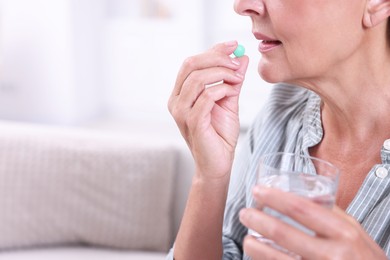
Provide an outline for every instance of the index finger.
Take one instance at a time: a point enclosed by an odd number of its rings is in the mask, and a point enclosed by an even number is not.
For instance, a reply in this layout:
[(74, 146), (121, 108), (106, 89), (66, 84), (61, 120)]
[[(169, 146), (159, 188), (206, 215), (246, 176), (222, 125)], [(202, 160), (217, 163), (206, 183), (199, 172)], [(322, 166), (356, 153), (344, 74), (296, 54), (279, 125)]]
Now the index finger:
[(331, 210), (329, 208), (322, 206), (314, 201), (299, 195), (273, 188), (261, 187), (256, 187), (254, 190), (254, 196), (260, 201), (262, 205), (272, 208), (284, 215), (288, 216), (321, 236), (327, 237), (331, 237), (339, 233), (348, 222), (345, 218), (341, 218)]
[(182, 86), (184, 82), (187, 78), (193, 71), (200, 70), (212, 67), (223, 66), (235, 70), (239, 68), (240, 66), (239, 58), (232, 58), (228, 55), (232, 54), (238, 45), (237, 41), (228, 41), (230, 42), (221, 43), (216, 45), (212, 48), (204, 53), (187, 58), (184, 62), (178, 74), (172, 94), (174, 96), (179, 95), (181, 91)]

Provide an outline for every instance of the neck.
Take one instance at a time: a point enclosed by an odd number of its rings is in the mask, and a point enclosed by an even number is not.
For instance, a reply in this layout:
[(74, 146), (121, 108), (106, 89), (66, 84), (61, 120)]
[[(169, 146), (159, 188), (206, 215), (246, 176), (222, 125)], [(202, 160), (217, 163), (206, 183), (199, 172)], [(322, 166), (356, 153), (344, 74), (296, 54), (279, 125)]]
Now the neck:
[[(366, 140), (371, 140), (374, 133), (376, 137), (385, 139), (390, 138), (390, 54), (389, 48), (379, 48), (368, 51), (356, 57), (352, 57), (323, 77), (304, 81), (297, 83), (319, 94), (323, 101), (322, 108), (322, 117), (325, 133), (344, 143), (360, 143)], [(383, 54), (385, 49), (388, 54)]]

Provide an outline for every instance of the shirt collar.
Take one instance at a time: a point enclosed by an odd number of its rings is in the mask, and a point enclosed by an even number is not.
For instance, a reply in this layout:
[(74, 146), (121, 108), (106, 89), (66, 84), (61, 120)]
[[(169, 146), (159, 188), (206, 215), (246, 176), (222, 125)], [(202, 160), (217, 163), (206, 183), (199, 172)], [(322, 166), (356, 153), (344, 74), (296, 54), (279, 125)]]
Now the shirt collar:
[(303, 141), (302, 145), (305, 150), (318, 144), (322, 140), (323, 136), (323, 130), (321, 118), (321, 99), (316, 93), (309, 91), (311, 92), (309, 96), (307, 104), (304, 112), (303, 121)]

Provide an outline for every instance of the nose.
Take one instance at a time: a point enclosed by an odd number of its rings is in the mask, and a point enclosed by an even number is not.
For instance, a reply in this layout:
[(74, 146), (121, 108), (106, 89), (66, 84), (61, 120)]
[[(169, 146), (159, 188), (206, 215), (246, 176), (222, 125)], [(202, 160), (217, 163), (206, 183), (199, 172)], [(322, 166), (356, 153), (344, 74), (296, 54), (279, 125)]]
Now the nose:
[(235, 0), (234, 3), (234, 8), (235, 12), (243, 16), (251, 16), (264, 15), (265, 11), (265, 7), (264, 2), (263, 0)]

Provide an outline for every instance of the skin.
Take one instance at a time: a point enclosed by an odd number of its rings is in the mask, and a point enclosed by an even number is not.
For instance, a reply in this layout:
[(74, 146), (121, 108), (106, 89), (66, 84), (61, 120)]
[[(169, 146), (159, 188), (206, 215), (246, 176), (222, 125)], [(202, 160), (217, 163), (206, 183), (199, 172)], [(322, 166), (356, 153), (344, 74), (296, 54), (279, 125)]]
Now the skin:
[[(239, 133), (238, 100), (247, 67), (249, 61), (247, 56), (233, 59), (229, 57), (237, 46), (237, 41), (219, 44), (202, 54), (187, 58), (179, 72), (175, 86), (169, 101), (168, 107), (176, 122), (192, 153), (195, 163), (195, 173), (181, 225), (175, 243), (175, 259), (222, 259), (222, 243), (221, 241), (223, 217), (232, 163)], [(206, 85), (221, 81), (225, 83), (213, 87), (205, 88)]]
[[(341, 169), (340, 183), (336, 201), (337, 206), (332, 210), (323, 208), (303, 198), (272, 189), (259, 188), (254, 191), (254, 197), (264, 205), (278, 210), (317, 232), (317, 236), (311, 237), (262, 213), (261, 209), (243, 209), (240, 213), (240, 220), (244, 225), (261, 233), (306, 259), (387, 259), (382, 250), (364, 231), (359, 224), (343, 211), (350, 203), (371, 167), (380, 161), (378, 152), (384, 140), (389, 138), (390, 120), (387, 115), (390, 101), (390, 77), (388, 71), (390, 64), (390, 52), (386, 34), (386, 21), (390, 14), (390, 0), (318, 0), (314, 5), (312, 0), (236, 0), (235, 9), (238, 14), (251, 17), (253, 26), (252, 30), (281, 41), (281, 45), (271, 51), (262, 54), (259, 63), (259, 74), (268, 82), (286, 82), (299, 85), (314, 91), (322, 97), (322, 118), (324, 130), (324, 137), (320, 144), (310, 149), (311, 155), (330, 161)], [(196, 169), (181, 226), (175, 242), (175, 259), (222, 259), (222, 225), (230, 174), (239, 132), (238, 100), (248, 63), (248, 57), (234, 58), (229, 57), (237, 45), (236, 41), (218, 44), (204, 53), (190, 57), (182, 65), (169, 101), (168, 107), (191, 151), (194, 158)], [(244, 242), (244, 251), (254, 259), (292, 259), (286, 255), (247, 236)], [(219, 81), (224, 83), (211, 87), (204, 87)], [(376, 133), (374, 140), (371, 133)]]

